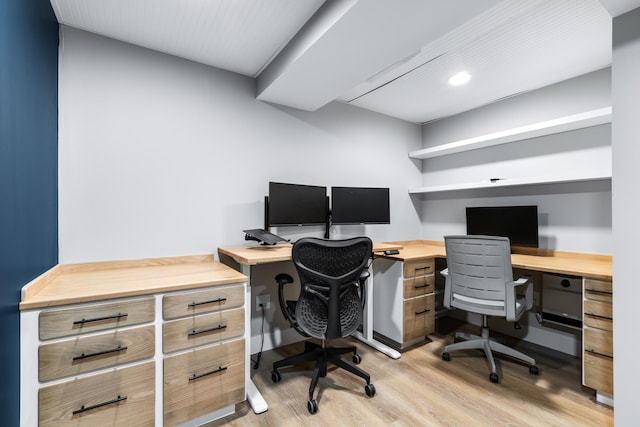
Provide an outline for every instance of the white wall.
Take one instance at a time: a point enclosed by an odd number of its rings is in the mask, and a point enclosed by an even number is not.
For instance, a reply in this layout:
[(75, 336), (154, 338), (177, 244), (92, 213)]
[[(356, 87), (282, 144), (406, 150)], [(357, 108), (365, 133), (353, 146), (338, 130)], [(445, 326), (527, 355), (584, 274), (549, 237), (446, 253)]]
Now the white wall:
[[(466, 230), (465, 206), (538, 205), (540, 247), (564, 251), (611, 254), (613, 250), (612, 237), (612, 201), (610, 180), (581, 183), (536, 185), (512, 188), (455, 191), (414, 196), (422, 207), (421, 238), (440, 240), (447, 234), (464, 234)], [(424, 160), (421, 186), (433, 186), (487, 181), (491, 178), (522, 178), (536, 176), (553, 176), (577, 174), (596, 170), (611, 174), (611, 126), (607, 124), (583, 129)], [(423, 147), (429, 147), (610, 106), (611, 102), (610, 84), (611, 70), (605, 69), (428, 124), (423, 127)], [(531, 311), (522, 321), (523, 329), (516, 332), (511, 325), (497, 319), (492, 320), (491, 327), (505, 333), (576, 356), (580, 354), (580, 336), (578, 332), (540, 324)], [(541, 276), (535, 276), (534, 280), (538, 311), (540, 306)], [(481, 319), (455, 312), (455, 316), (464, 317), (467, 321), (478, 324)]]
[[(540, 247), (568, 251), (612, 254), (611, 221), (611, 184), (607, 180), (586, 183), (542, 185), (505, 189), (490, 189), (429, 194), (425, 196), (413, 196), (422, 203), (422, 218), (421, 238), (441, 240), (443, 235), (464, 233), (466, 229), (464, 207), (471, 206), (538, 204), (540, 228)], [(610, 124), (583, 129), (424, 160), (423, 165), (422, 186), (469, 183), (488, 180), (492, 178), (518, 178), (536, 176), (567, 175), (596, 170), (611, 173), (611, 147)], [(610, 68), (599, 71), (508, 99), (445, 119), (423, 126), (423, 147), (433, 146), (560, 117), (610, 106)]]
[(612, 183), (613, 195), (614, 283), (613, 309), (614, 313), (614, 392), (616, 425), (623, 426), (637, 425), (640, 418), (640, 407), (637, 402), (640, 391), (640, 371), (638, 367), (638, 356), (640, 348), (637, 338), (637, 317), (640, 289), (637, 269), (640, 232), (638, 225), (638, 213), (640, 209), (640, 200), (638, 194), (640, 147), (639, 141), (640, 125), (638, 113), (640, 109), (640, 85), (638, 77), (640, 73), (640, 7), (613, 20), (612, 92), (614, 113), (612, 130), (613, 142), (613, 161), (614, 173)]
[[(420, 169), (406, 154), (421, 147), (421, 130), (419, 126), (335, 102), (316, 112), (308, 113), (256, 101), (252, 79), (62, 26), (61, 30), (59, 92), (59, 229), (60, 263), (69, 263), (213, 253), (217, 256), (217, 247), (244, 244), (242, 229), (263, 227), (264, 201), (269, 181), (317, 185), (390, 187), (391, 225), (332, 227), (332, 238), (366, 234), (376, 241), (415, 239), (420, 226), (418, 212), (408, 194), (408, 187), (420, 184)], [(265, 349), (301, 338), (284, 323), (278, 308), (274, 275), (283, 271), (294, 274), (291, 262), (253, 268), (253, 295), (270, 294), (272, 304), (265, 314)], [(276, 233), (294, 239), (302, 235), (323, 236), (322, 227), (278, 228)], [(252, 314), (252, 352), (258, 352), (260, 343), (261, 313), (254, 308)]]
[[(59, 176), (60, 263), (213, 253), (218, 246), (243, 244), (243, 229), (263, 227), (263, 202), (270, 181), (318, 185), (370, 186), (391, 187), (391, 225), (360, 226), (335, 228), (333, 236), (365, 234), (378, 241), (415, 238), (419, 229), (419, 216), (407, 192), (409, 186), (420, 183), (420, 169), (406, 156), (409, 151), (420, 147), (421, 130), (419, 126), (335, 102), (315, 113), (302, 112), (254, 100), (254, 79), (198, 64), (62, 26), (61, 31), (59, 90), (60, 94)], [(277, 231), (292, 236), (308, 232), (322, 235), (321, 228)]]

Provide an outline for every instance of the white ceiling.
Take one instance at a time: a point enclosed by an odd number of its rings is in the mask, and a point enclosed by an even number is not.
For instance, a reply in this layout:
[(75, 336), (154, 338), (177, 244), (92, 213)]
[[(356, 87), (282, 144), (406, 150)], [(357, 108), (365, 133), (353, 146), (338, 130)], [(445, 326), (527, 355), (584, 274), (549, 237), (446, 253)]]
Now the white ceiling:
[[(314, 110), (336, 100), (416, 123), (423, 123), (478, 107), (512, 95), (532, 90), (609, 66), (611, 59), (611, 17), (640, 6), (639, 0), (251, 0), (50, 0), (59, 23), (256, 78), (257, 99), (307, 110)], [(451, 74), (464, 69), (473, 75), (469, 84), (454, 88), (446, 83)]]

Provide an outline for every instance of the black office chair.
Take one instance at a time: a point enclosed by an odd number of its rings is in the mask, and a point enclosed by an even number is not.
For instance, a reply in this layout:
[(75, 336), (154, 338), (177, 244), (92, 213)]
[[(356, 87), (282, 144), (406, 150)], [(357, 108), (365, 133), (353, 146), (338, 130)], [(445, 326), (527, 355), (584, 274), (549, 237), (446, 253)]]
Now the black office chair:
[[(281, 379), (279, 368), (298, 365), (312, 361), (316, 362), (309, 390), (308, 410), (312, 415), (318, 411), (318, 403), (313, 396), (319, 377), (326, 376), (328, 362), (348, 371), (366, 380), (365, 392), (368, 397), (375, 396), (375, 387), (370, 382), (370, 375), (355, 365), (360, 363), (361, 359), (355, 346), (337, 347), (326, 347), (325, 341), (349, 336), (361, 325), (365, 298), (365, 282), (369, 274), (366, 267), (372, 255), (372, 242), (367, 236), (342, 240), (328, 240), (316, 238), (304, 238), (297, 241), (292, 248), (292, 256), (300, 281), (300, 293), (297, 301), (286, 301), (284, 296), (285, 286), (293, 282), (293, 278), (287, 274), (280, 274), (275, 278), (278, 284), (279, 301), (283, 315), (294, 329), (304, 336), (319, 339), (321, 344), (305, 341), (305, 349), (303, 353), (273, 363), (272, 380), (277, 384)], [(339, 355), (353, 353), (352, 361), (345, 360)]]

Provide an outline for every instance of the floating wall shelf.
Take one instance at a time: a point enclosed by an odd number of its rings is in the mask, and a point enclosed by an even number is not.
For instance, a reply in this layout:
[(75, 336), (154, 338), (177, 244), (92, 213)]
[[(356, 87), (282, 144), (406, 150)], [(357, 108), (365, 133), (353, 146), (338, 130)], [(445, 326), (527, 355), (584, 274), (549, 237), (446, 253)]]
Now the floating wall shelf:
[(566, 175), (542, 176), (518, 178), (491, 180), (445, 185), (422, 187), (414, 188), (409, 190), (409, 194), (422, 194), (475, 189), (517, 187), (516, 186), (544, 184), (553, 184), (590, 181), (607, 180), (611, 179), (611, 171), (597, 171), (581, 175)]
[(612, 108), (607, 107), (590, 111), (541, 122), (506, 130), (431, 147), (410, 152), (408, 157), (416, 159), (425, 159), (503, 144), (541, 136), (594, 126), (611, 122)]

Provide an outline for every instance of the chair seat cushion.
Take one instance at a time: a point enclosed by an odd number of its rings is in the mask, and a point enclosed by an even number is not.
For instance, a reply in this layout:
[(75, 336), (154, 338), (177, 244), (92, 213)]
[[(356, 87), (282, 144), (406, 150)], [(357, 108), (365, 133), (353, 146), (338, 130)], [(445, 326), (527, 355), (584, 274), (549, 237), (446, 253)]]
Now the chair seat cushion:
[[(455, 293), (453, 295), (453, 299), (461, 301), (467, 304), (472, 304), (477, 307), (483, 307), (490, 309), (504, 309), (504, 301), (500, 300), (492, 300), (476, 298)], [(520, 297), (517, 297), (515, 303), (515, 310), (516, 318), (519, 318), (522, 314), (525, 308), (526, 300), (524, 296)]]
[(493, 300), (477, 298), (472, 297), (454, 293), (452, 298), (468, 303), (482, 306), (482, 305), (486, 306), (497, 307), (504, 307), (504, 301), (500, 300)]

